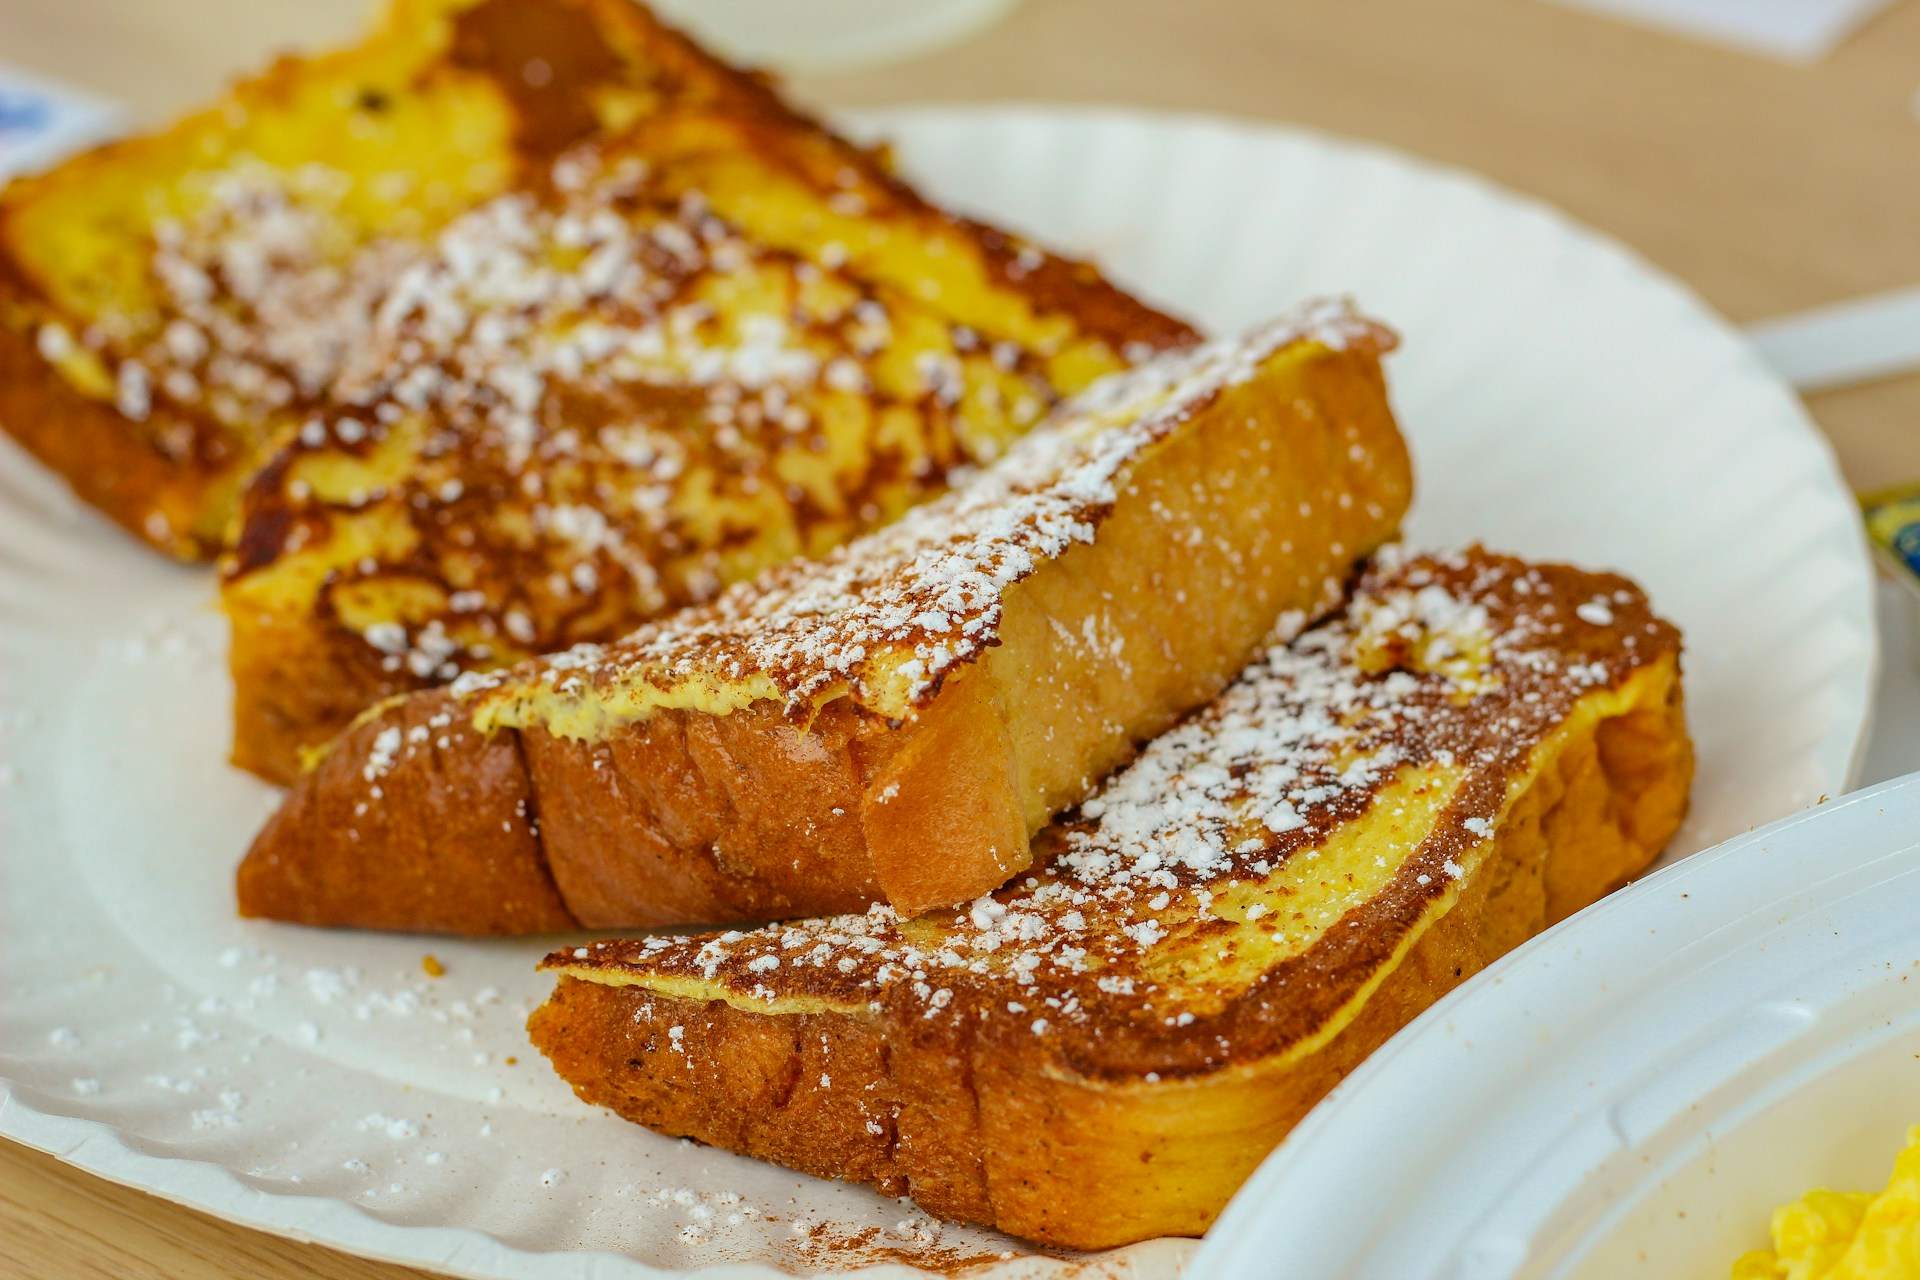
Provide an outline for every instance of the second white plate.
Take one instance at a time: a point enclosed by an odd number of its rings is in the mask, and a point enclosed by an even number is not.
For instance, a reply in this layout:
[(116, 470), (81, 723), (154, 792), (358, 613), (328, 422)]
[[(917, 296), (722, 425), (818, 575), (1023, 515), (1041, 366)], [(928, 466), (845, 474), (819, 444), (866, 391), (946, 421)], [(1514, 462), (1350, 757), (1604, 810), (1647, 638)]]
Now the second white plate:
[[(652, 1135), (577, 1104), (527, 1046), (520, 1021), (548, 984), (531, 971), (544, 943), (480, 944), (326, 933), (240, 922), (231, 915), (230, 869), (273, 798), (269, 789), (226, 766), (228, 687), (209, 578), (163, 565), (87, 514), (18, 452), (0, 451), (0, 1133), (222, 1216), (366, 1253), (477, 1276), (627, 1276), (721, 1264), (815, 1270), (936, 1245), (949, 1258), (1009, 1247), (988, 1234), (931, 1226), (892, 1201)], [(1420, 472), (1413, 539), (1490, 545), (1624, 569), (1686, 630), (1688, 695), (1702, 764), (1682, 853), (1844, 789), (1863, 730), (1874, 654), (1868, 569), (1848, 492), (1800, 406), (1724, 323), (1634, 257), (1543, 207), (1383, 151), (1288, 130), (1138, 114), (1007, 109), (893, 112), (867, 122), (897, 140), (905, 167), (941, 198), (1101, 260), (1123, 281), (1221, 331), (1253, 322), (1306, 293), (1347, 292), (1406, 335), (1390, 376)], [(1125, 1252), (1138, 1273), (1167, 1272), (1190, 1246), (1162, 1241)], [(428, 950), (449, 970), (436, 981), (420, 971)]]
[(1911, 989), (1920, 961), (1920, 773), (1783, 820), (1635, 885), (1520, 949), (1422, 1017), (1344, 1081), (1245, 1185), (1193, 1266), (1196, 1276), (1265, 1280), (1280, 1249), (1297, 1275), (1370, 1280), (1629, 1280), (1726, 1275), (1735, 1257), (1767, 1244), (1770, 1210), (1814, 1187), (1878, 1189), (1920, 1108), (1920, 1012)]

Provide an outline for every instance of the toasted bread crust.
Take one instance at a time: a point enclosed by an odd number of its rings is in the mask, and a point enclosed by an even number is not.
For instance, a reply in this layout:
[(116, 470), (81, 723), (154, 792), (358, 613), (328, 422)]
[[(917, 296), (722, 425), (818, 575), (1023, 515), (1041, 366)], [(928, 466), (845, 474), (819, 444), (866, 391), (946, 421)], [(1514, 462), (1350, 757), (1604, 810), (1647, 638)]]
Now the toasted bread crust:
[(517, 735), (476, 735), (446, 692), (437, 691), (396, 704), (391, 715), (352, 726), (338, 749), (318, 766), (322, 773), (352, 769), (367, 782), (368, 761), (391, 757), (409, 740), (446, 739), (450, 750), (417, 758), (457, 764), (432, 776), (413, 777), (405, 805), (368, 805), (365, 787), (332, 786), (302, 789), (273, 818), (303, 828), (353, 829), (393, 855), (372, 898), (358, 867), (348, 862), (285, 857), (270, 843), (240, 868), (237, 887), (242, 913), (314, 924), (339, 924), (344, 904), (352, 901), (354, 922), (378, 927), (504, 934), (551, 932), (574, 928), (579, 923), (563, 902), (542, 855), (526, 767)]
[[(764, 707), (725, 718), (670, 712), (649, 722), (645, 732), (620, 736), (601, 746), (530, 730), (522, 735), (537, 794), (544, 796), (541, 832), (550, 864), (569, 908), (589, 928), (615, 921), (637, 926), (815, 913), (874, 898), (880, 891), (861, 839), (856, 810), (864, 746), (886, 740), (885, 726), (846, 708), (834, 708), (803, 731)], [(809, 797), (799, 804), (779, 783), (791, 777), (797, 762), (810, 779)]]
[[(1629, 724), (1608, 720), (1584, 740), (1569, 743), (1512, 810), (1491, 855), (1449, 911), (1419, 939), (1344, 1028), (1319, 1050), (1284, 1063), (1247, 1061), (1147, 1084), (1140, 1077), (1169, 1064), (1155, 1055), (1105, 1065), (1132, 1068), (1132, 1082), (1085, 1077), (1064, 1069), (1030, 1035), (992, 1035), (976, 1020), (909, 1021), (831, 1011), (770, 1017), (722, 1001), (679, 998), (565, 976), (529, 1021), (530, 1036), (582, 1099), (669, 1135), (684, 1136), (821, 1176), (871, 1184), (884, 1194), (908, 1196), (938, 1216), (980, 1223), (1049, 1245), (1093, 1250), (1163, 1235), (1199, 1235), (1270, 1148), (1366, 1055), (1453, 987), (1540, 929), (1609, 891), (1650, 863), (1680, 820), (1689, 768), (1678, 696)], [(1322, 978), (1330, 990), (1341, 985), (1337, 971)]]
[[(569, 908), (588, 928), (795, 917), (857, 910), (893, 895), (950, 903), (1006, 878), (1026, 853), (1024, 820), (997, 765), (1006, 753), (976, 750), (1000, 730), (995, 708), (963, 696), (985, 682), (959, 681), (930, 734), (901, 735), (880, 718), (842, 703), (831, 704), (806, 727), (796, 726), (769, 703), (721, 717), (671, 711), (600, 745), (560, 738), (536, 728), (521, 734), (541, 808), (541, 834), (553, 875)], [(969, 860), (940, 853), (967, 848), (985, 829), (1002, 831), (1007, 864), (981, 870)], [(875, 824), (901, 823), (897, 848), (916, 838), (925, 855), (904, 866), (881, 864), (875, 857), (890, 846)], [(975, 755), (941, 751), (940, 735)], [(916, 801), (915, 787), (933, 792)]]
[[(1376, 351), (1288, 339), (1213, 392), (1166, 399), (1170, 419), (1091, 427), (1071, 409), (982, 480), (985, 497), (963, 492), (823, 563), (787, 565), (717, 603), (621, 642), (475, 681), (472, 717), (513, 715), (498, 732), (518, 734), (530, 769), (541, 846), (569, 912), (589, 927), (711, 923), (859, 910), (878, 898), (911, 913), (989, 892), (1030, 863), (1029, 836), (1151, 737), (1225, 686), (1284, 611), (1298, 623), (1334, 602), (1356, 559), (1391, 534), (1410, 493), (1406, 454), (1388, 409)], [(294, 920), (363, 924), (364, 902), (405, 898), (385, 881), (412, 853), (386, 836), (316, 819), (341, 805), (290, 804), (257, 838), (241, 883), (244, 913), (280, 915), (289, 897), (259, 892), (270, 868), (316, 867), (302, 881), (339, 887), (337, 896), (303, 898)], [(367, 777), (364, 724), (294, 791), (342, 790), (380, 808), (401, 807), (463, 766), (443, 751), (405, 749)], [(1063, 442), (1101, 457), (1113, 436), (1138, 429), (1144, 442), (1103, 500), (1075, 467), (1042, 483), (1024, 468)], [(977, 546), (984, 563), (1029, 566), (1004, 592), (955, 588), (955, 567)], [(675, 705), (745, 680), (757, 645), (774, 673), (745, 706)], [(422, 911), (410, 927), (478, 933), (494, 922)], [(994, 543), (1012, 519), (1013, 536), (1067, 537), (1044, 553)], [(873, 632), (844, 605), (849, 591), (906, 638)], [(840, 573), (888, 575), (888, 588), (842, 586)], [(892, 673), (920, 669), (920, 694), (900, 694)], [(1017, 517), (1024, 501), (1042, 504), (1037, 534)], [(1188, 598), (1213, 602), (1197, 619), (1177, 606)], [(783, 611), (770, 599), (825, 600)], [(839, 690), (816, 706), (805, 690)]]
[[(264, 828), (236, 878), (240, 913), (298, 923), (485, 935), (793, 917), (856, 911), (885, 896), (861, 829), (870, 780), (898, 755), (902, 742), (883, 720), (836, 703), (803, 729), (766, 704), (721, 718), (668, 710), (637, 731), (595, 745), (534, 730), (481, 734), (446, 693), (428, 691), (351, 727)], [(446, 748), (396, 760), (370, 787), (365, 763), (382, 731), (401, 732), (450, 714), (458, 720), (433, 729)], [(942, 882), (937, 858), (906, 871), (926, 877), (912, 889), (953, 901), (963, 894)], [(948, 759), (922, 761), (919, 772), (937, 777), (943, 804), (956, 793)], [(450, 809), (467, 817), (457, 832), (417, 815)], [(895, 814), (924, 837), (930, 828), (909, 800)], [(804, 802), (791, 790), (796, 774), (806, 777)], [(982, 784), (981, 805), (1005, 799)], [(1021, 833), (1019, 813), (1004, 820)]]

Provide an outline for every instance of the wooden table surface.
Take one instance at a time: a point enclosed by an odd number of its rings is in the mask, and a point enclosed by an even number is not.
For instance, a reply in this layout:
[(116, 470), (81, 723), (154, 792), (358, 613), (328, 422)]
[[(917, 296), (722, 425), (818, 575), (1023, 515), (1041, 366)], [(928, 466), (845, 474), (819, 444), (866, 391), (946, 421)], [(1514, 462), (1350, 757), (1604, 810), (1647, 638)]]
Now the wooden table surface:
[[(1902, 0), (1825, 60), (1801, 67), (1574, 12), (1539, 0), (1181, 0), (1028, 0), (1002, 23), (960, 44), (892, 66), (797, 80), (798, 95), (817, 106), (1002, 99), (1111, 103), (1230, 112), (1370, 138), (1477, 171), (1552, 202), (1629, 243), (1741, 322), (1920, 281), (1920, 0)], [(156, 120), (207, 97), (223, 79), (258, 64), (271, 49), (348, 39), (363, 16), (354, 0), (0, 0), (0, 58), (129, 103), (141, 119)], [(0, 1257), (31, 1277), (228, 1277), (362, 1280), (418, 1274), (243, 1230), (70, 1170), (47, 1156), (0, 1141)], [(1920, 374), (1817, 395), (1810, 403), (1857, 488), (1920, 479)]]

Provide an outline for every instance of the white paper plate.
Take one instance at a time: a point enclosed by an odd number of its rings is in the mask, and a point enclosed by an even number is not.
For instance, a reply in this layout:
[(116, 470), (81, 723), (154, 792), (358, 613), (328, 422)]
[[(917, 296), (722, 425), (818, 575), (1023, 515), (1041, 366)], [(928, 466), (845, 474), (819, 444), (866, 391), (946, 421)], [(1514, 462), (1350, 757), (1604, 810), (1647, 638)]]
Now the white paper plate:
[[(0, 912), (0, 1133), (55, 1151), (79, 1165), (224, 1216), (353, 1250), (479, 1276), (633, 1275), (733, 1260), (808, 1269), (823, 1257), (796, 1244), (795, 1220), (883, 1232), (913, 1217), (893, 1201), (656, 1137), (577, 1104), (524, 1042), (520, 1021), (548, 984), (530, 970), (544, 943), (473, 944), (322, 933), (234, 920), (229, 871), (274, 796), (225, 764), (228, 689), (208, 576), (165, 566), (74, 506), (56, 482), (11, 451), (0, 456)], [(1874, 651), (1867, 566), (1851, 503), (1825, 447), (1794, 400), (1719, 319), (1629, 254), (1551, 212), (1472, 178), (1314, 135), (1195, 119), (1008, 108), (892, 113), (871, 121), (899, 140), (906, 165), (939, 196), (1103, 260), (1120, 278), (1218, 330), (1253, 322), (1305, 293), (1347, 291), (1406, 334), (1391, 377), (1419, 468), (1417, 539), (1467, 540), (1625, 569), (1687, 630), (1689, 697), (1702, 768), (1681, 849), (1693, 849), (1845, 788), (1863, 728)], [(1165, 1275), (1192, 1246), (1164, 1241), (1125, 1252), (1129, 1269)], [(941, 1242), (959, 1252), (1007, 1247), (998, 1237), (948, 1227)], [(437, 982), (420, 970), (429, 950), (449, 969)]]
[(1770, 1210), (1816, 1186), (1866, 1190), (1882, 1187), (1909, 1125), (1920, 1123), (1920, 1006), (1912, 991), (1920, 950), (1920, 773), (1785, 820), (1643, 881), (1525, 946), (1435, 1008), (1375, 1055), (1299, 1126), (1224, 1214), (1192, 1269), (1197, 1276), (1266, 1280), (1275, 1256), (1286, 1256), (1290, 1274), (1372, 1280), (1622, 1280), (1725, 1275), (1737, 1255), (1766, 1245)]

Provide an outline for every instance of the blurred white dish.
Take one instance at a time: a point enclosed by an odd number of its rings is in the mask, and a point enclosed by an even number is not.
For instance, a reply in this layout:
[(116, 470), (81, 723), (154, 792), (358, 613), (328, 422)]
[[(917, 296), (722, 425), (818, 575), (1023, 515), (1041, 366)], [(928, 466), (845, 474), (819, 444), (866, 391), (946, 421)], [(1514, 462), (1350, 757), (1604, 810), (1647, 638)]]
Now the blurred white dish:
[[(549, 984), (531, 970), (546, 944), (345, 935), (242, 922), (231, 915), (230, 870), (274, 795), (224, 763), (228, 739), (224, 636), (207, 575), (165, 565), (75, 506), (48, 474), (11, 449), (0, 457), (0, 894), (0, 1131), (100, 1173), (247, 1223), (470, 1276), (636, 1276), (733, 1260), (809, 1269), (834, 1262), (795, 1233), (796, 1224), (827, 1222), (901, 1246), (902, 1207), (870, 1193), (658, 1137), (579, 1105), (527, 1047), (520, 1020)], [(1850, 495), (1799, 404), (1720, 319), (1630, 254), (1553, 212), (1464, 175), (1314, 134), (1195, 118), (1011, 108), (890, 112), (867, 123), (897, 139), (904, 166), (940, 197), (1105, 261), (1118, 277), (1221, 331), (1254, 322), (1306, 293), (1349, 292), (1407, 336), (1390, 372), (1420, 473), (1413, 538), (1447, 543), (1478, 537), (1496, 546), (1624, 569), (1687, 631), (1690, 712), (1702, 759), (1692, 815), (1675, 848), (1690, 851), (1846, 787), (1863, 730), (1874, 649), (1867, 562)], [(1166, 1240), (1122, 1252), (1135, 1274), (1167, 1274), (1192, 1245)], [(946, 1227), (941, 1241), (960, 1253), (1007, 1247), (988, 1233)], [(420, 972), (429, 950), (447, 966), (437, 981)]]
[(958, 42), (1005, 16), (1020, 0), (783, 0), (654, 0), (653, 8), (734, 61), (788, 71), (824, 71), (901, 60)]
[(1832, 52), (1874, 13), (1888, 6), (1892, 0), (1559, 0), (1564, 3), (1723, 42), (1738, 48), (1809, 63)]
[(1634, 885), (1521, 948), (1428, 1013), (1368, 1061), (1301, 1124), (1242, 1190), (1192, 1265), (1197, 1276), (1266, 1278), (1281, 1255), (1292, 1274), (1374, 1280), (1590, 1280), (1723, 1275), (1741, 1252), (1766, 1245), (1770, 1210), (1814, 1187), (1880, 1188), (1910, 1124), (1920, 1123), (1920, 1004), (1913, 989), (1920, 965), (1920, 773), (1786, 819)]

